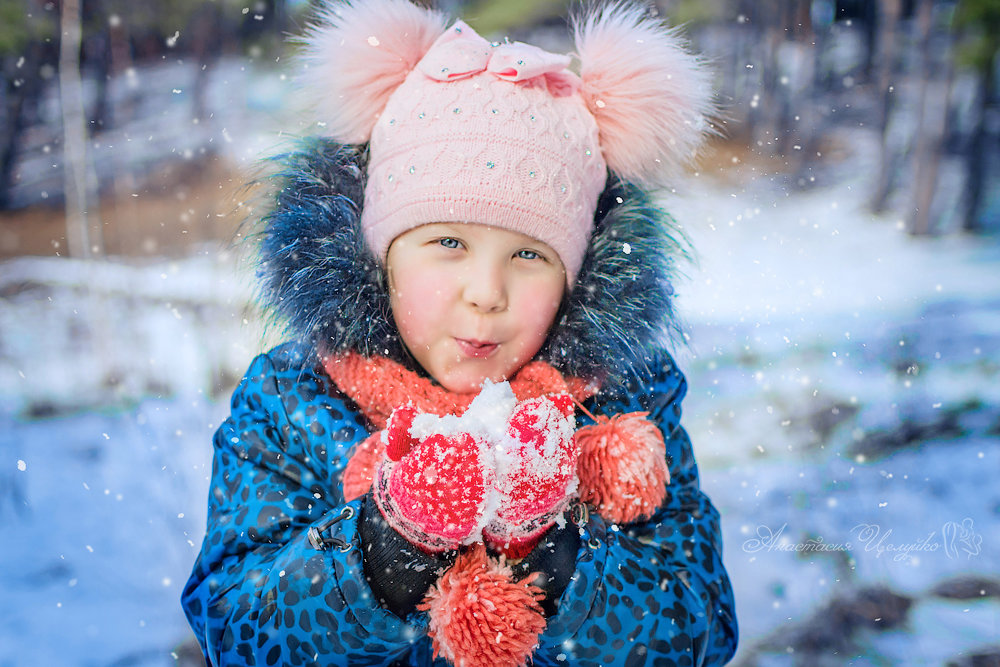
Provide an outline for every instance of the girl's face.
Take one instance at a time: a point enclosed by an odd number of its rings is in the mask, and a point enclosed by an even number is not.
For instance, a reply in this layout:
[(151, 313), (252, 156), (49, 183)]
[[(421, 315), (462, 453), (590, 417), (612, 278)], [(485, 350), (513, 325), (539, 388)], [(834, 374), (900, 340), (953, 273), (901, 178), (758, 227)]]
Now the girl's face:
[(559, 308), (565, 288), (565, 270), (557, 254), (547, 244), (520, 233), (469, 223), (428, 223), (396, 237), (388, 250), (387, 265), (393, 317), (405, 344), (421, 366), (447, 390), (464, 393), (478, 392), (484, 379), (500, 381), (509, 379), (538, 352), (545, 340)]

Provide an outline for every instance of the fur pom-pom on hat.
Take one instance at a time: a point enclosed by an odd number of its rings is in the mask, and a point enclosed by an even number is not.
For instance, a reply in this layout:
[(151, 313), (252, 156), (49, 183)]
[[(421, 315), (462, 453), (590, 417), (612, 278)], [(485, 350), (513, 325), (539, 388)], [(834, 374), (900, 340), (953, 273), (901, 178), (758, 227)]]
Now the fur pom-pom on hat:
[(650, 187), (659, 187), (691, 160), (703, 139), (707, 127), (706, 118), (713, 110), (709, 73), (698, 58), (687, 51), (679, 35), (640, 5), (630, 2), (614, 2), (573, 18), (576, 49), (581, 64), (582, 94), (598, 125), (603, 154), (610, 169), (625, 179)]
[(389, 98), (446, 28), (445, 14), (416, 6), (408, 0), (364, 0), (352, 3), (328, 3), (320, 13), (316, 22), (300, 40), (305, 49), (300, 61), (303, 67), (300, 81), (320, 122), (325, 124), (327, 134), (343, 144), (360, 144), (368, 142), (374, 125)]

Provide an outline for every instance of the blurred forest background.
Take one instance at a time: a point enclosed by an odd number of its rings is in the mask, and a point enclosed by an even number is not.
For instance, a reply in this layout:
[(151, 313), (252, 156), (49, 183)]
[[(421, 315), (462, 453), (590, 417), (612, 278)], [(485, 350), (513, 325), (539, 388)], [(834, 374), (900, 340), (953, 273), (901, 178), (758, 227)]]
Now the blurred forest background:
[[(283, 85), (290, 73), (288, 35), (300, 32), (312, 8), (306, 0), (182, 0), (130, 3), (123, 0), (5, 1), (0, 7), (0, 55), (4, 76), (0, 131), (0, 254), (72, 256), (156, 254), (224, 236), (231, 228), (217, 220), (211, 194), (200, 191), (212, 182), (228, 182), (234, 166), (224, 142), (243, 142), (236, 126), (265, 122), (246, 117), (276, 112), (287, 100), (248, 77), (278, 74)], [(997, 84), (996, 57), (1000, 42), (1000, 9), (996, 0), (680, 0), (655, 7), (673, 22), (682, 24), (694, 47), (709, 56), (717, 77), (724, 151), (745, 152), (792, 176), (796, 188), (809, 188), (826, 139), (835, 126), (868, 126), (879, 133), (880, 149), (869, 196), (871, 210), (904, 209), (908, 231), (915, 234), (995, 231), (1000, 224)], [(567, 0), (448, 2), (438, 7), (463, 14), (482, 33), (532, 39), (569, 50), (564, 29)], [(144, 224), (135, 218), (168, 217), (169, 205), (156, 200), (181, 185), (201, 203), (184, 225)], [(234, 107), (222, 81), (243, 76), (257, 94)]]
[[(706, 489), (720, 507), (743, 631), (738, 664), (1000, 664), (1000, 584), (998, 563), (1000, 398), (995, 379), (1000, 368), (1000, 0), (661, 0), (649, 6), (677, 24), (714, 71), (719, 109), (716, 136), (682, 185), (663, 196), (691, 236), (701, 260), (678, 290), (692, 345), (680, 354), (692, 388), (685, 407)], [(0, 557), (0, 583), (16, 600), (0, 612), (0, 664), (199, 664), (177, 600), (203, 531), (211, 432), (225, 415), (227, 397), (254, 354), (281, 333), (265, 330), (253, 302), (252, 268), (242, 263), (241, 223), (254, 217), (252, 179), (267, 172), (260, 158), (277, 153), (292, 139), (319, 132), (296, 105), (292, 35), (300, 34), (314, 8), (308, 0), (0, 0), (0, 484), (0, 525), (13, 527), (13, 546)], [(441, 0), (433, 5), (463, 18), (484, 35), (522, 40), (560, 53), (573, 50), (565, 26), (570, 0)], [(818, 541), (844, 547), (802, 555), (794, 547)]]

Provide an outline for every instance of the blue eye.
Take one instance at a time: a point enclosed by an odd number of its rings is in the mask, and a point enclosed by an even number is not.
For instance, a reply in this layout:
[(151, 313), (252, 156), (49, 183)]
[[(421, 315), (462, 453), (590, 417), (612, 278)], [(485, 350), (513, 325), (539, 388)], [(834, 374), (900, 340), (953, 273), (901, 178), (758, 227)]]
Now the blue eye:
[(451, 238), (443, 238), (439, 240), (439, 244), (446, 248), (452, 249), (456, 249), (460, 247), (460, 243), (457, 239)]
[(525, 249), (517, 252), (517, 257), (528, 260), (540, 259), (541, 255), (534, 251)]

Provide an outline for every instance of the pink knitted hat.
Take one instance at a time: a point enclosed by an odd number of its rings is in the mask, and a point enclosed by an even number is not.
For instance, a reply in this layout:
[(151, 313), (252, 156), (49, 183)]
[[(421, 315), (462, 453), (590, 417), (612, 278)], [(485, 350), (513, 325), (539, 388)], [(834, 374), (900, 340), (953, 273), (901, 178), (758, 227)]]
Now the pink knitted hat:
[(460, 20), (446, 30), (444, 16), (400, 0), (359, 0), (353, 4), (330, 2), (305, 39), (305, 86), (328, 133), (342, 143), (369, 143), (368, 177), (361, 223), (371, 251), (383, 261), (391, 241), (405, 231), (431, 222), (475, 222), (520, 232), (547, 243), (561, 256), (571, 286), (583, 260), (593, 226), (597, 200), (605, 185), (608, 167), (620, 177), (656, 187), (692, 156), (703, 136), (704, 116), (711, 108), (707, 76), (699, 62), (685, 51), (675, 34), (637, 5), (613, 3), (575, 21), (575, 35), (581, 75), (568, 71), (572, 57), (550, 53), (524, 43), (489, 43)]

